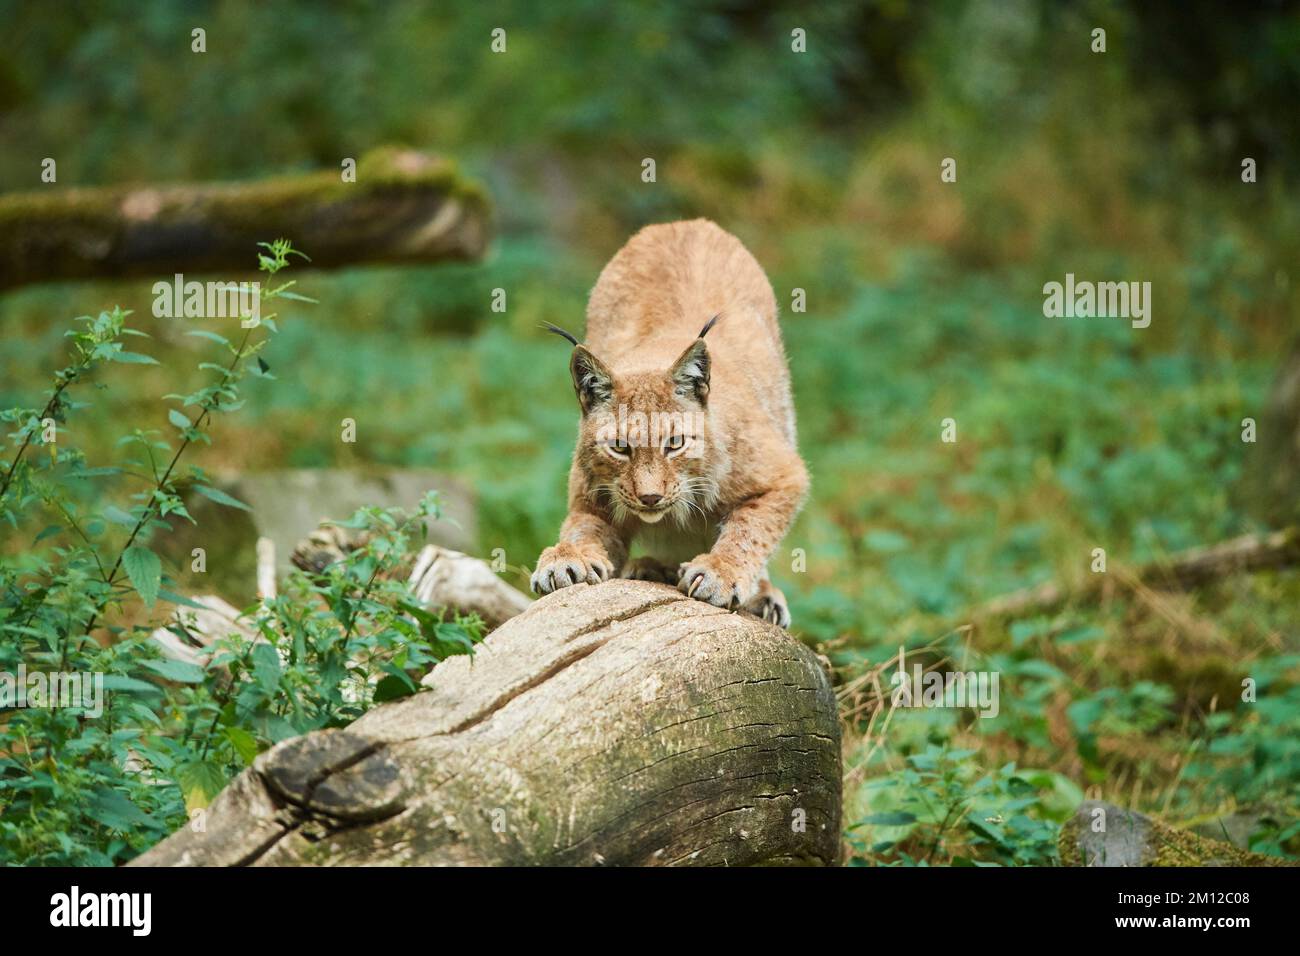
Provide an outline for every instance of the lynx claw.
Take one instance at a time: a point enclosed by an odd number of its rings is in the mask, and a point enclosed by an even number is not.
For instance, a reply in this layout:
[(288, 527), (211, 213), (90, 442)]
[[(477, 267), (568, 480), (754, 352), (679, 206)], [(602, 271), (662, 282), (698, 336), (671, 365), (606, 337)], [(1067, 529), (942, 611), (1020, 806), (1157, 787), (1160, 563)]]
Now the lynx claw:
[(549, 594), (556, 590), (581, 583), (596, 584), (609, 579), (613, 573), (613, 566), (607, 559), (584, 553), (572, 545), (561, 544), (545, 550), (539, 557), (538, 565), (530, 580), (530, 588), (539, 595)]
[(744, 609), (765, 621), (785, 629), (790, 628), (791, 618), (783, 593), (773, 587), (771, 590), (762, 592), (747, 604)]
[(736, 608), (742, 604), (742, 594), (746, 591), (739, 576), (733, 573), (725, 562), (710, 554), (704, 554), (682, 565), (677, 586), (687, 596), (723, 608)]

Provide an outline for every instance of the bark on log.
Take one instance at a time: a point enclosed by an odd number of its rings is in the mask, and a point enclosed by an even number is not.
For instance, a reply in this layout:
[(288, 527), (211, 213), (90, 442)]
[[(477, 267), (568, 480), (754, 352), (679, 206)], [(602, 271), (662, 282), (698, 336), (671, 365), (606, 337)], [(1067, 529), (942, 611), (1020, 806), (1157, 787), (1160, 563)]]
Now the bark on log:
[(186, 826), (135, 861), (139, 865), (312, 865), (417, 864), (674, 865), (834, 864), (839, 850), (841, 794), (839, 726), (830, 681), (814, 654), (787, 633), (753, 618), (694, 601), (665, 585), (621, 580), (566, 588), (539, 601), (492, 633), (474, 657), (446, 660), (425, 679), (428, 691), (375, 709), (344, 730), (319, 732), (284, 742), (263, 754), (212, 803), (203, 833)]
[(487, 237), (487, 202), (482, 190), (462, 177), (450, 161), (411, 151), (382, 148), (359, 159), (356, 183), (344, 183), (338, 170), (241, 183), (41, 190), (0, 196), (0, 290), (42, 281), (142, 276), (168, 280), (175, 273), (221, 272), (240, 274), (254, 271), (258, 242), (285, 236), (311, 256), (310, 268), (337, 268), (365, 262), (414, 263), (477, 259), (484, 253)]

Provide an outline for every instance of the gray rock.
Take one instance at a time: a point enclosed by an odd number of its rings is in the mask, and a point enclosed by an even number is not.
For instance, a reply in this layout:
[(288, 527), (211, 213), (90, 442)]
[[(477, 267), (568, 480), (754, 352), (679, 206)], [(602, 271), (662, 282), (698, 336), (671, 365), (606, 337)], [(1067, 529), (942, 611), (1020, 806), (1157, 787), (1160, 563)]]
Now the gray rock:
[(428, 490), (438, 490), (442, 502), (444, 519), (430, 523), (430, 542), (463, 551), (473, 551), (476, 543), (475, 499), (467, 486), (451, 476), (424, 470), (380, 470), (376, 471), (299, 469), (256, 472), (238, 477), (226, 486), (227, 491), (251, 506), (258, 535), (269, 537), (275, 543), (277, 571), (282, 574), (289, 570), (289, 557), (294, 547), (324, 520), (345, 520), (362, 506), (413, 508)]

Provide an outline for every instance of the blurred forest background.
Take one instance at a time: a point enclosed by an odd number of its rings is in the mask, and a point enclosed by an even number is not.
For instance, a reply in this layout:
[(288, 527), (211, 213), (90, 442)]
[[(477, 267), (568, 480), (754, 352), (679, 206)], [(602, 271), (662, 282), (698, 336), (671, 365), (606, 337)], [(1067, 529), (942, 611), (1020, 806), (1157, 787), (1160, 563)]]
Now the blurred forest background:
[[(504, 548), (515, 584), (560, 526), (576, 416), (564, 344), (538, 330), (544, 320), (580, 331), (586, 294), (606, 259), (642, 224), (705, 215), (740, 237), (769, 272), (781, 309), (813, 495), (783, 549), (806, 549), (807, 571), (795, 574), (783, 553), (771, 570), (790, 599), (796, 633), (831, 656), (846, 695), (846, 841), (858, 863), (1054, 863), (1054, 829), (1087, 792), (1277, 854), (1300, 852), (1300, 578), (1295, 570), (1231, 576), (1183, 594), (1127, 587), (1044, 614), (963, 625), (984, 601), (1044, 581), (1084, 584), (1095, 547), (1118, 569), (1277, 524), (1250, 488), (1251, 461), (1274, 436), (1243, 444), (1242, 418), (1259, 418), (1298, 326), (1300, 14), (1288, 3), (829, 0), (623, 5), (508, 1), (488, 3), (0, 3), (0, 190), (38, 190), (41, 158), (58, 157), (58, 186), (226, 180), (326, 169), (379, 145), (400, 144), (449, 156), (492, 197), (495, 236), (487, 259), (473, 264), (295, 273), (299, 290), (320, 302), (287, 318), (263, 356), (278, 378), (254, 383), (196, 460), (216, 476), (280, 468), (432, 468), (474, 489), (478, 555)], [(164, 428), (166, 393), (196, 348), (150, 315), (152, 280), (30, 286), (0, 296), (0, 407), (35, 403), (63, 356), (70, 318), (119, 304), (132, 310), (161, 366), (116, 367), (74, 428), (89, 458), (112, 461), (121, 422)], [(896, 712), (885, 728), (853, 691), (903, 645), (917, 659), (1001, 672), (1001, 711), (991, 720), (960, 710)], [(1042, 286), (1070, 272), (1082, 279), (1152, 282), (1152, 324), (1044, 318)], [(237, 604), (254, 597), (244, 572), (222, 585)], [(207, 53), (190, 53), (192, 27), (207, 29)], [(359, 422), (357, 443), (339, 442), (339, 421)], [(791, 29), (807, 30), (807, 53), (791, 53)], [(940, 182), (943, 158), (957, 159), (957, 183)], [(495, 27), (507, 29), (507, 54), (488, 48)], [(958, 422), (958, 442), (939, 441), (941, 420)], [(641, 182), (642, 158), (657, 160), (657, 183)], [(1258, 182), (1242, 183), (1242, 158), (1257, 160)], [(508, 310), (491, 312), (492, 289), (508, 290)], [(1258, 682), (1258, 702), (1242, 702), (1242, 678)], [(1106, 53), (1091, 51), (1093, 28), (1106, 29)], [(791, 311), (793, 289), (806, 290), (807, 311)]]

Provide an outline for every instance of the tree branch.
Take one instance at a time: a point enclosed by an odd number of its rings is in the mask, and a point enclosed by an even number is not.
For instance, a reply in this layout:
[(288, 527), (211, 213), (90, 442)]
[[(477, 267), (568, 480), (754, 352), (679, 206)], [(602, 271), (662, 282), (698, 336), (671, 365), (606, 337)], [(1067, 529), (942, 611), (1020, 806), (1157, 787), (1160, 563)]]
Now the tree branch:
[(267, 235), (292, 236), (296, 244), (311, 250), (312, 267), (330, 269), (363, 262), (414, 263), (478, 259), (487, 242), (487, 202), (483, 192), (459, 173), (450, 161), (411, 151), (386, 148), (361, 157), (354, 182), (343, 182), (340, 169), (244, 183), (62, 189), (51, 186), (44, 190), (0, 196), (0, 289), (47, 281), (145, 276), (163, 280), (178, 272), (247, 272), (249, 250)]
[[(1289, 528), (1258, 535), (1246, 535), (1213, 545), (1194, 548), (1142, 565), (1127, 572), (1124, 577), (1152, 588), (1168, 590), (1186, 590), (1233, 573), (1288, 567), (1300, 564), (1300, 527)], [(1095, 600), (1101, 594), (1106, 575), (1091, 575), (1084, 584), (1073, 588), (1061, 583), (1051, 582), (998, 597), (976, 609), (971, 618), (1018, 617), (1051, 612), (1068, 601), (1083, 602)]]

